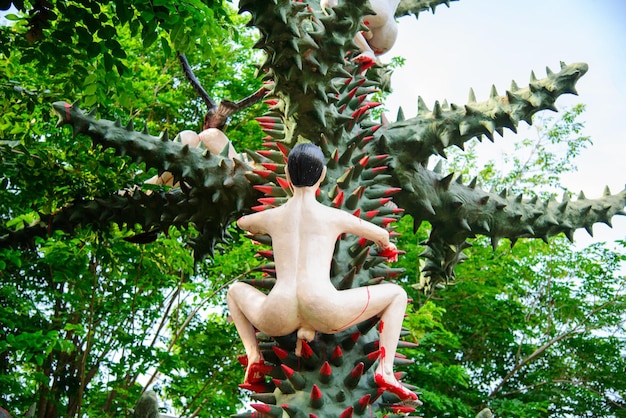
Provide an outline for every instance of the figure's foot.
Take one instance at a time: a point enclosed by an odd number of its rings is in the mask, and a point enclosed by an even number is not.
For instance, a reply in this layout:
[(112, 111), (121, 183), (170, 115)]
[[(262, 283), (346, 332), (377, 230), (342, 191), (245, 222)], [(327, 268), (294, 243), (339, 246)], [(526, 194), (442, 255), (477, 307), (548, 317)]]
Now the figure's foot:
[(376, 64), (376, 60), (375, 55), (373, 51), (364, 51), (352, 60), (361, 66), (361, 71), (363, 72), (367, 70)]
[(414, 401), (418, 401), (418, 396), (411, 391), (405, 388), (398, 382), (391, 383), (386, 381), (382, 374), (376, 373), (374, 376), (375, 383), (382, 389), (391, 393), (399, 397), (402, 401), (409, 400)]
[(266, 365), (262, 359), (259, 361), (248, 365), (244, 381), (244, 385), (252, 385), (262, 383), (264, 383), (264, 378), (268, 373), (272, 371), (273, 367), (267, 364)]

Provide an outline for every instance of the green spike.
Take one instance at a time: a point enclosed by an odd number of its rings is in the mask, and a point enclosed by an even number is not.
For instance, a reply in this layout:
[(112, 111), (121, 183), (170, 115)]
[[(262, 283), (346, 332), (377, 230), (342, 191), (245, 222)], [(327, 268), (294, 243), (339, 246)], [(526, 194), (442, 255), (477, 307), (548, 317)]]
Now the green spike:
[(134, 131), (134, 124), (132, 119), (131, 118), (125, 128), (126, 130), (130, 132)]
[(404, 111), (403, 111), (402, 107), (399, 107), (396, 119), (398, 121), (404, 121), (405, 119)]
[(490, 98), (497, 98), (499, 96), (497, 91), (495, 85), (492, 85), (490, 93)]
[(440, 118), (442, 113), (442, 108), (439, 102), (440, 101), (435, 101), (435, 102), (432, 113), (433, 117), (436, 119)]
[(468, 103), (476, 103), (476, 97), (473, 88), (470, 88), (468, 98)]
[(421, 96), (418, 96), (418, 114), (422, 115), (430, 112), (430, 109), (429, 109)]

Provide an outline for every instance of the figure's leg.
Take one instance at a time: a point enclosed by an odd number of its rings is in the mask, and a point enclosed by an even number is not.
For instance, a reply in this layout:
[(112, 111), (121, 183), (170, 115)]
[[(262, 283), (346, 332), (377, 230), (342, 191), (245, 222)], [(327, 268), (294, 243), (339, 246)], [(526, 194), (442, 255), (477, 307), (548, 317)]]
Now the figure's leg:
[[(380, 316), (380, 343), (381, 357), (375, 373), (376, 383), (383, 388), (392, 392), (403, 399), (418, 399), (415, 394), (401, 386), (395, 377), (393, 371), (393, 363), (401, 330), (407, 303), (407, 294), (403, 288), (394, 284), (382, 284), (378, 285), (339, 291), (329, 296), (327, 304), (329, 315), (320, 319), (318, 310), (318, 319), (306, 317), (306, 321), (312, 324), (322, 325), (326, 324), (331, 327), (330, 332), (337, 332), (366, 320), (376, 315)], [(316, 327), (316, 329), (327, 332), (323, 329)]]
[(230, 287), (227, 294), (227, 302), (231, 316), (244, 346), (248, 360), (244, 383), (256, 383), (262, 379), (262, 373), (256, 373), (259, 366), (264, 362), (257, 342), (255, 326), (252, 324), (251, 319), (255, 314), (262, 311), (263, 304), (267, 297), (266, 295), (253, 287), (241, 282), (237, 282)]
[(232, 159), (232, 158), (236, 157), (237, 153), (232, 144), (224, 133), (220, 130), (216, 128), (210, 128), (203, 131), (199, 134), (199, 137), (202, 141), (206, 149), (208, 149), (213, 154), (220, 154), (227, 145), (228, 147), (228, 157)]

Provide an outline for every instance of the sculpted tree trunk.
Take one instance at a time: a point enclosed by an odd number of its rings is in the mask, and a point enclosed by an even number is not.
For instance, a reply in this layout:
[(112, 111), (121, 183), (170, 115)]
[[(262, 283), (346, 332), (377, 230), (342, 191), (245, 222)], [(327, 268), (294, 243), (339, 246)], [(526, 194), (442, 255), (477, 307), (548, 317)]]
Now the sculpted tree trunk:
[[(170, 139), (167, 130), (158, 137), (134, 130), (133, 122), (97, 120), (94, 113), (84, 113), (77, 104), (53, 103), (61, 124), (71, 124), (75, 134), (89, 135), (93, 142), (173, 175), (181, 187), (148, 194), (140, 190), (71, 203), (65, 209), (19, 231), (5, 231), (1, 242), (18, 244), (54, 229), (70, 230), (78, 224), (90, 224), (105, 228), (108, 224), (139, 225), (149, 232), (193, 224), (200, 233), (191, 244), (197, 260), (213, 252), (217, 243), (228, 242), (227, 228), (241, 215), (281, 205), (291, 194), (284, 172), (287, 153), (298, 142), (309, 141), (322, 148), (327, 162), (327, 175), (317, 200), (393, 231), (393, 224), (406, 212), (415, 219), (416, 229), (423, 220), (431, 223), (432, 229), (423, 254), (427, 291), (454, 278), (454, 266), (463, 261), (467, 240), (479, 235), (490, 236), (495, 247), (500, 239), (546, 238), (562, 233), (571, 238), (574, 230), (602, 222), (609, 224), (613, 215), (625, 215), (626, 190), (614, 195), (607, 190), (601, 199), (586, 198), (540, 201), (535, 197), (509, 196), (505, 190), (496, 193), (482, 190), (475, 179), (466, 184), (462, 178), (427, 169), (430, 156), (445, 156), (446, 148), (485, 136), (493, 141), (495, 132), (501, 135), (504, 128), (514, 131), (521, 120), (530, 123), (533, 113), (554, 108), (559, 95), (576, 92), (575, 83), (587, 70), (586, 64), (563, 64), (558, 72), (549, 71), (544, 79), (532, 77), (527, 87), (512, 86), (503, 96), (493, 89), (489, 100), (460, 105), (435, 102), (431, 110), (421, 103), (415, 118), (384, 124), (373, 121), (368, 112), (379, 104), (370, 99), (372, 94), (387, 89), (388, 69), (372, 62), (351, 59), (361, 54), (352, 41), (363, 28), (362, 17), (372, 12), (364, 1), (356, 0), (321, 11), (319, 4), (281, 0), (270, 2), (242, 0), (240, 10), (251, 13), (251, 24), (261, 31), (258, 46), (267, 56), (260, 69), (266, 82), (268, 111), (257, 119), (268, 136), (264, 149), (231, 159), (227, 149), (218, 155)], [(275, 338), (259, 335), (265, 360), (273, 364), (266, 382), (253, 386), (254, 410), (237, 417), (349, 417), (381, 410), (389, 417), (405, 415), (417, 405), (398, 404), (399, 398), (378, 388), (373, 379), (373, 366), (378, 360), (378, 321), (375, 317), (334, 335), (317, 333), (312, 342), (303, 344), (301, 357), (295, 357), (296, 334)], [(342, 236), (337, 242), (330, 275), (336, 289), (348, 289), (392, 280), (402, 272), (386, 263), (386, 258), (377, 254), (372, 243), (353, 236)], [(258, 252), (267, 259), (262, 280), (246, 280), (261, 289), (270, 290), (275, 281), (272, 252), (269, 247)], [(418, 12), (448, 1), (402, 1), (396, 15)], [(271, 244), (266, 236), (249, 236), (262, 244)], [(400, 354), (395, 362), (398, 367), (411, 361)], [(401, 341), (398, 348), (410, 348), (413, 344)]]

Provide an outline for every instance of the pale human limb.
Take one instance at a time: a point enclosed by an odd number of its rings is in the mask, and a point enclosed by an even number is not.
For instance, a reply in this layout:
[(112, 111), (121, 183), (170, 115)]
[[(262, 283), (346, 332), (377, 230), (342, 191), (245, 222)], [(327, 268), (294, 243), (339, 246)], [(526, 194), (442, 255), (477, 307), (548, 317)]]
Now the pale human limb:
[[(358, 33), (353, 40), (361, 52), (354, 60), (362, 64), (375, 63), (377, 55), (381, 55), (389, 51), (395, 43), (397, 36), (397, 23), (395, 20), (395, 12), (400, 0), (370, 0), (370, 4), (375, 14), (364, 16), (363, 23), (368, 27), (369, 31)], [(337, 5), (337, 0), (321, 0), (320, 5), (324, 11)]]
[[(283, 304), (279, 298), (272, 297), (268, 302), (268, 295), (245, 283), (237, 282), (230, 287), (227, 294), (227, 302), (231, 317), (243, 343), (247, 358), (247, 363), (244, 384), (252, 384), (262, 382), (264, 376), (271, 368), (264, 366), (264, 361), (256, 337), (256, 329), (260, 330), (268, 335), (275, 336), (285, 335), (297, 329), (297, 313)], [(274, 312), (265, 305), (280, 307), (281, 312)], [(271, 299), (278, 299), (277, 302)]]
[[(237, 156), (237, 152), (228, 138), (222, 131), (216, 128), (209, 128), (204, 130), (199, 134), (190, 130), (184, 130), (179, 133), (181, 144), (191, 147), (197, 147), (202, 141), (203, 147), (213, 154), (220, 154), (228, 145), (228, 158), (232, 159)], [(160, 175), (154, 176), (146, 181), (147, 184), (164, 185), (173, 187), (177, 185), (174, 182), (174, 176), (169, 172), (165, 171)]]

